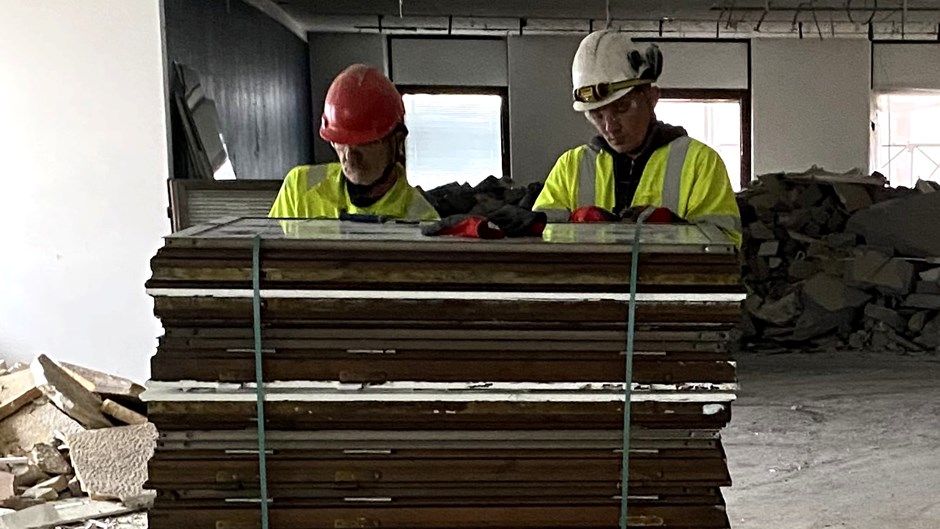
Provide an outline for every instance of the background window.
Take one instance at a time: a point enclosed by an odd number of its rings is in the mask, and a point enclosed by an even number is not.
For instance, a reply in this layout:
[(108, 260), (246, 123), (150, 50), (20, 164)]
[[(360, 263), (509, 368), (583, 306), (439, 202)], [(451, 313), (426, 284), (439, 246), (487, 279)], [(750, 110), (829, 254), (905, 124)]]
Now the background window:
[(879, 94), (876, 99), (874, 147), (872, 151), (873, 170), (879, 171), (887, 177), (892, 187), (903, 186), (912, 187), (918, 179), (940, 181), (940, 91), (912, 94)]
[(691, 137), (708, 145), (717, 151), (726, 165), (733, 189), (740, 192), (742, 184), (742, 105), (740, 101), (734, 100), (684, 99), (664, 98), (656, 105), (656, 118), (670, 124), (684, 127)]
[(427, 190), (452, 182), (477, 184), (490, 175), (501, 177), (504, 173), (504, 96), (499, 94), (465, 93), (404, 93), (405, 121), (410, 133), (406, 141), (407, 171), (408, 179), (411, 184)]

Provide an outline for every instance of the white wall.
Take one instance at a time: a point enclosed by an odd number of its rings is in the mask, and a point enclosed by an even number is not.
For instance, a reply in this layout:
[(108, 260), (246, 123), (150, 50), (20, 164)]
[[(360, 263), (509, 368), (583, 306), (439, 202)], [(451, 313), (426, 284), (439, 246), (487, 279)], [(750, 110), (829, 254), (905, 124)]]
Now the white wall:
[(143, 284), (149, 276), (149, 259), (161, 244), (161, 236), (168, 231), (166, 184), (168, 173), (159, 0), (61, 0), (5, 1), (0, 2), (0, 204), (0, 226), (4, 226), (0, 254), (0, 357), (10, 360), (29, 360), (37, 353), (142, 380), (147, 378), (159, 328)]
[(754, 171), (756, 175), (781, 171), (804, 171), (814, 164), (831, 171), (847, 171), (856, 167), (867, 170), (870, 132), (870, 43), (862, 39), (799, 40), (793, 39), (755, 39), (752, 43), (752, 72)]

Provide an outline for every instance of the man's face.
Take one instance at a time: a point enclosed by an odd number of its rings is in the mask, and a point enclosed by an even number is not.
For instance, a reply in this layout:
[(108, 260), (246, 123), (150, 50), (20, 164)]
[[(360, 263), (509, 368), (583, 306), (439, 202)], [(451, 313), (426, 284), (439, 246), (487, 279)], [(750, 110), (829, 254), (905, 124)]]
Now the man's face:
[(356, 145), (348, 145), (336, 143), (331, 144), (339, 158), (344, 174), (351, 183), (359, 185), (371, 185), (382, 177), (386, 168), (394, 161), (394, 146), (389, 137), (371, 143)]
[(659, 95), (658, 88), (646, 86), (638, 88), (617, 100), (605, 106), (585, 112), (588, 119), (615, 152), (622, 154), (634, 152), (642, 146), (650, 123), (653, 118), (653, 111)]

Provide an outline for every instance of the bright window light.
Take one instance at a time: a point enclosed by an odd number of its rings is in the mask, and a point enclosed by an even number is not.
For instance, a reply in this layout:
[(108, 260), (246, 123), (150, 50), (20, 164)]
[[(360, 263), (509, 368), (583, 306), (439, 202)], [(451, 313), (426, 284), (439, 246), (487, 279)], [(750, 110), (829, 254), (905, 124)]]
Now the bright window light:
[(696, 139), (715, 149), (725, 163), (734, 192), (741, 189), (741, 104), (736, 101), (714, 101), (671, 99), (661, 99), (656, 107), (657, 119), (669, 124), (684, 127), (692, 138)]
[(881, 94), (876, 96), (874, 143), (872, 167), (886, 176), (893, 187), (903, 186), (911, 187), (920, 179), (925, 180), (940, 181), (940, 92)]
[(452, 182), (467, 183), (474, 185), (491, 175), (499, 177), (503, 176), (502, 141), (502, 97), (497, 95), (454, 94), (404, 94), (405, 122), (410, 132), (406, 141), (407, 173), (409, 183), (427, 190)]

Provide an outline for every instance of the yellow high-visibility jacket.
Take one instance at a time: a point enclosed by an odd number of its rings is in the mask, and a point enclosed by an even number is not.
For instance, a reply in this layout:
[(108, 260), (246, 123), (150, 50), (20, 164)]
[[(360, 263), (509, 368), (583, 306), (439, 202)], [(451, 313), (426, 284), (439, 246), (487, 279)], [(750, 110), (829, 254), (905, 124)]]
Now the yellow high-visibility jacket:
[(397, 166), (398, 176), (395, 183), (384, 196), (372, 205), (364, 207), (355, 206), (350, 199), (345, 183), (341, 164), (337, 163), (296, 167), (287, 174), (277, 197), (269, 213), (270, 218), (312, 218), (337, 219), (344, 210), (347, 214), (379, 215), (401, 220), (418, 221), (428, 221), (439, 220), (439, 215), (422, 194), (408, 183), (403, 166)]
[[(650, 206), (667, 208), (677, 216), (691, 223), (710, 223), (724, 230), (739, 248), (742, 241), (740, 215), (726, 168), (718, 153), (706, 145), (687, 136), (682, 136), (653, 151), (643, 172), (632, 202), (633, 207)], [(571, 212), (581, 207), (593, 205), (611, 211), (615, 206), (614, 158), (607, 152), (590, 145), (583, 145), (563, 153), (551, 171), (532, 210), (547, 213), (550, 221), (566, 222)]]

